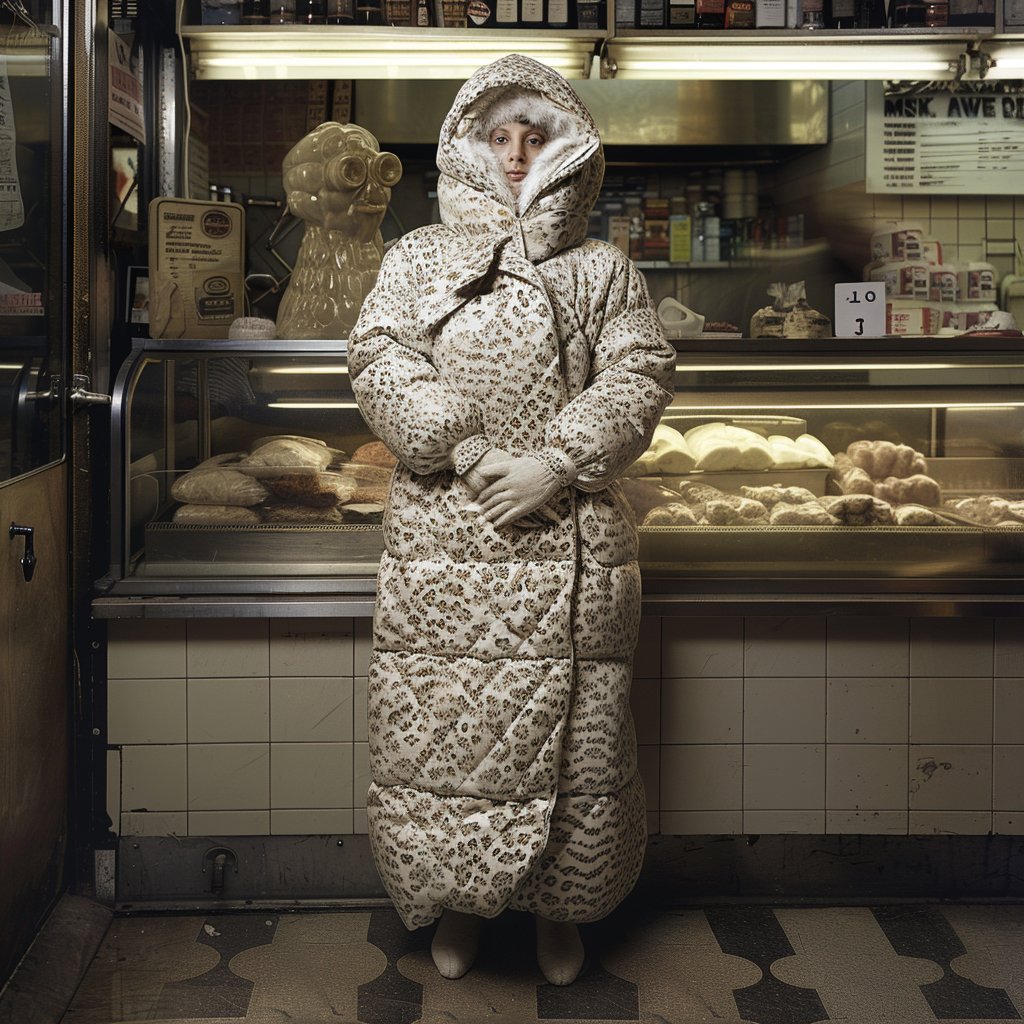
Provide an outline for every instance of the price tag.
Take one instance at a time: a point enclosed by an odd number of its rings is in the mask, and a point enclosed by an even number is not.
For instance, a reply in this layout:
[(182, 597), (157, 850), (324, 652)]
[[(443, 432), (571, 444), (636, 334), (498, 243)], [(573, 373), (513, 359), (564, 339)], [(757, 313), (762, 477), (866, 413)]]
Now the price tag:
[(836, 338), (882, 337), (886, 332), (886, 307), (884, 282), (858, 282), (835, 284), (835, 306), (834, 330)]

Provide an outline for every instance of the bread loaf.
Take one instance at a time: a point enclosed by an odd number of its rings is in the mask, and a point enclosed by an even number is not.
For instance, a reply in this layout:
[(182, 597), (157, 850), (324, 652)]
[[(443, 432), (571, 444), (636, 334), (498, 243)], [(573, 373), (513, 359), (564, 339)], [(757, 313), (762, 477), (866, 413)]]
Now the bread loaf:
[(646, 451), (631, 467), (630, 475), (680, 474), (688, 472), (695, 467), (696, 460), (682, 434), (677, 430), (666, 424), (659, 424), (655, 429), (651, 443)]
[(932, 509), (916, 504), (905, 504), (896, 507), (894, 511), (894, 520), (897, 525), (906, 526), (955, 525), (951, 520)]
[(874, 480), (881, 480), (890, 477), (908, 477), (914, 475), (927, 473), (927, 464), (923, 454), (904, 444), (897, 444), (884, 440), (859, 440), (851, 443), (847, 449), (847, 454), (854, 466), (861, 468)]
[(732, 426), (721, 422), (714, 422), (692, 428), (683, 435), (686, 443), (696, 460), (695, 468), (714, 471), (743, 469), (748, 470), (758, 470), (765, 469), (772, 465), (772, 452), (767, 440), (762, 436), (744, 428)]
[(271, 438), (262, 438), (252, 444), (249, 455), (242, 459), (240, 465), (244, 467), (279, 468), (284, 471), (302, 469), (310, 471), (321, 471), (327, 468), (332, 459), (332, 451), (322, 442), (315, 439), (289, 436), (279, 436)]
[(770, 515), (764, 505), (757, 501), (745, 497), (726, 494), (722, 498), (709, 500), (706, 504), (705, 518), (709, 525), (744, 525), (767, 524)]
[(913, 503), (929, 506), (937, 506), (941, 504), (941, 489), (938, 483), (932, 478), (922, 474), (917, 474), (904, 478), (892, 476), (880, 481), (875, 481), (873, 494), (893, 504)]
[(791, 486), (785, 487), (777, 484), (762, 486), (753, 486), (741, 485), (740, 490), (744, 496), (760, 502), (769, 510), (780, 502), (786, 502), (792, 504), (799, 504), (818, 501), (817, 497), (810, 491), (805, 488), (797, 486)]
[(269, 494), (267, 488), (258, 480), (242, 472), (224, 467), (194, 469), (175, 480), (171, 487), (171, 496), (176, 500), (184, 503), (223, 506), (253, 506), (265, 501)]
[(697, 524), (699, 520), (690, 507), (680, 502), (676, 502), (656, 507), (648, 512), (643, 521), (642, 526), (670, 526), (693, 525)]
[(324, 481), (328, 474), (300, 475), (284, 475), (268, 481), (269, 488), (275, 496), (291, 502), (312, 507), (325, 508), (339, 504), (339, 494), (336, 488), (330, 486)]
[(887, 502), (868, 494), (847, 494), (845, 495), (823, 497), (820, 501), (821, 505), (842, 524), (847, 526), (862, 525), (886, 525), (894, 523), (893, 507)]
[(839, 525), (839, 519), (830, 514), (818, 501), (799, 504), (790, 504), (782, 501), (774, 506), (770, 514), (770, 524), (775, 525)]
[(351, 458), (353, 462), (383, 467), (393, 469), (397, 464), (397, 458), (385, 444), (379, 440), (366, 443), (358, 447), (352, 454)]
[(209, 525), (250, 526), (258, 524), (261, 520), (258, 512), (252, 508), (234, 505), (194, 504), (185, 504), (176, 509), (172, 518), (173, 523), (188, 525)]

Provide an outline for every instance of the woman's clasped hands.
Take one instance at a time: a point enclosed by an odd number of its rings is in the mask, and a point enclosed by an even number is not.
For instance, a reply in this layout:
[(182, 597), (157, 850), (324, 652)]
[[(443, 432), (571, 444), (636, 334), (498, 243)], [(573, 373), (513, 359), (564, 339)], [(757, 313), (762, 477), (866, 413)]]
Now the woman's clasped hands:
[(538, 459), (528, 454), (513, 454), (498, 448), (491, 448), (462, 477), (474, 496), (473, 508), (480, 511), (486, 519), (496, 527), (510, 525), (526, 517), (549, 501), (561, 487), (551, 470)]

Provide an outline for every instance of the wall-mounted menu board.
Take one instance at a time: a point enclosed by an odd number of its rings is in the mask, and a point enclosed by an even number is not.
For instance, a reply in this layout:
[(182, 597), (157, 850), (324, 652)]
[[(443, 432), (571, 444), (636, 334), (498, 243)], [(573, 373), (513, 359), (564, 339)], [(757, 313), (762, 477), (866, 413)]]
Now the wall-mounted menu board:
[(986, 194), (1019, 194), (1024, 176), (1024, 95), (937, 91), (905, 96), (884, 96), (881, 88), (868, 88), (866, 108), (866, 192), (873, 193)]

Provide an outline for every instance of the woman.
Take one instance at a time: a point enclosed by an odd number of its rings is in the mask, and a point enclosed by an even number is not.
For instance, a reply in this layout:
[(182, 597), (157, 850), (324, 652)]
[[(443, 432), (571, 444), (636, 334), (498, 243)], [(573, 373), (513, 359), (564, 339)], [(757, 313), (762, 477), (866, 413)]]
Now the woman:
[(568, 82), (540, 63), (514, 54), (478, 71), (463, 85), (442, 127), (438, 150), (441, 222), (406, 234), (388, 253), (349, 341), (349, 368), (363, 417), (399, 459), (386, 512), (369, 684), (371, 782), (367, 818), (376, 865), (398, 911), (410, 929), (442, 917), (431, 948), (441, 974), (456, 978), (473, 964), (479, 920), (513, 907), (536, 915), (539, 965), (551, 983), (571, 983), (584, 961), (576, 923), (597, 920), (615, 907), (637, 880), (645, 842), (645, 809), (628, 700), (641, 597), (634, 521), (614, 480), (644, 451), (670, 394), (674, 353), (667, 345), (640, 274), (619, 250), (587, 237), (588, 218), (603, 181), (604, 162), (597, 127)]

